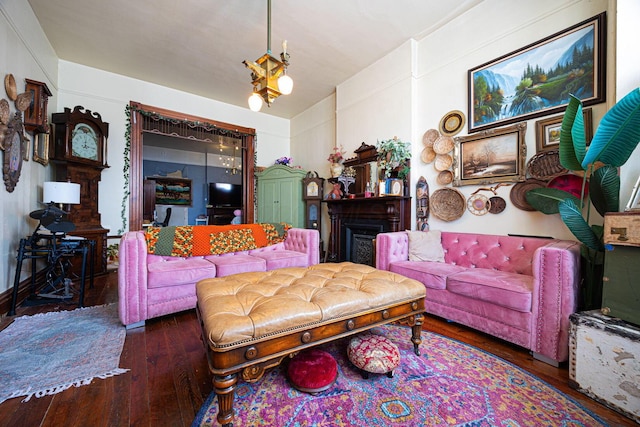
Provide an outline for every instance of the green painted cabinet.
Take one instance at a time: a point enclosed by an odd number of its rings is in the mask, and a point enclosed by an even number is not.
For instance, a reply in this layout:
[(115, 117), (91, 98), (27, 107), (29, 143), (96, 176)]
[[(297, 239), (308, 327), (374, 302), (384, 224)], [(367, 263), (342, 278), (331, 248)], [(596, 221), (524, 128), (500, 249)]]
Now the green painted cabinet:
[(304, 204), (302, 196), (302, 180), (306, 175), (307, 172), (301, 169), (294, 169), (290, 167), (281, 165), (274, 165), (256, 174), (258, 186), (257, 191), (258, 222), (271, 223), (276, 223), (283, 222), (288, 223), (298, 228), (304, 228)]

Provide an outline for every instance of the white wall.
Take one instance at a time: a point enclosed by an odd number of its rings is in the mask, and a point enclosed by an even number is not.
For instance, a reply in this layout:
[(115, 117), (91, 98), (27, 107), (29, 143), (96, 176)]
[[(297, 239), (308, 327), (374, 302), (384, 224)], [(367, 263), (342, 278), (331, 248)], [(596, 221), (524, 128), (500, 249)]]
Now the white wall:
[(390, 139), (396, 136), (403, 141), (413, 141), (412, 129), (413, 109), (413, 83), (412, 68), (415, 58), (415, 41), (409, 40), (391, 53), (336, 87), (336, 143), (343, 146), (347, 152), (347, 157), (353, 157), (353, 151), (363, 143), (375, 146), (378, 141)]
[[(284, 119), (260, 113), (251, 112), (248, 108), (240, 108), (209, 99), (178, 91), (146, 82), (64, 61), (60, 61), (59, 73), (60, 77), (57, 111), (62, 111), (64, 107), (72, 108), (77, 105), (101, 114), (103, 120), (109, 123), (108, 160), (110, 167), (103, 172), (99, 195), (99, 210), (102, 216), (102, 226), (110, 230), (112, 236), (122, 228), (121, 207), (124, 190), (124, 179), (123, 175), (126, 121), (125, 108), (131, 101), (223, 122), (256, 129), (257, 137), (256, 149), (258, 165), (270, 165), (279, 157), (289, 155), (289, 121)], [(128, 219), (128, 202), (126, 206)]]
[[(396, 136), (412, 142), (412, 163), (411, 180), (414, 184), (420, 176), (425, 176), (432, 192), (442, 187), (435, 182), (437, 173), (431, 164), (424, 164), (420, 159), (423, 132), (437, 127), (442, 116), (453, 109), (467, 112), (467, 73), (470, 69), (553, 34), (604, 11), (608, 11), (607, 52), (607, 102), (592, 106), (594, 131), (603, 114), (616, 100), (616, 84), (627, 92), (638, 85), (640, 68), (634, 47), (639, 39), (637, 21), (639, 2), (635, 0), (620, 0), (623, 36), (618, 46), (618, 60), (625, 63), (625, 77), (616, 77), (616, 16), (614, 0), (544, 0), (533, 2), (513, 2), (501, 0), (484, 0), (479, 5), (419, 41), (410, 41), (337, 87), (336, 94), (336, 144), (343, 144), (349, 154), (363, 141), (373, 146), (379, 140)], [(549, 235), (559, 238), (575, 239), (558, 216), (520, 210), (512, 205), (509, 198), (510, 187), (502, 188), (497, 193), (508, 202), (504, 213), (476, 216), (467, 211), (460, 219), (450, 222), (439, 220), (432, 213), (429, 221), (432, 228), (457, 231)], [(639, 174), (640, 156), (637, 151), (621, 171), (622, 183), (621, 204), (625, 204)], [(529, 120), (526, 134), (527, 160), (536, 153), (535, 124), (537, 119)], [(457, 188), (467, 197), (479, 186), (462, 186)], [(299, 150), (298, 145), (305, 141), (292, 141), (292, 150)], [(412, 229), (415, 222), (415, 209), (412, 209)], [(306, 167), (307, 159), (301, 159), (301, 164)], [(466, 127), (457, 136), (466, 135)], [(322, 222), (328, 227), (328, 216)], [(325, 139), (331, 138), (328, 130)]]
[[(618, 35), (616, 49), (616, 100), (620, 99), (631, 91), (640, 87), (640, 56), (638, 52), (638, 40), (640, 40), (640, 25), (638, 25), (638, 17), (640, 17), (640, 0), (617, 0), (617, 27)], [(633, 187), (640, 176), (640, 144), (635, 150), (630, 159), (620, 170), (621, 182), (620, 203), (623, 210), (630, 198)]]
[[(41, 29), (27, 2), (11, 2), (1, 1), (0, 6), (0, 75), (2, 83), (6, 74), (13, 74), (19, 94), (25, 90), (25, 78), (46, 83), (53, 95), (49, 100), (49, 111), (55, 111), (57, 92), (57, 59), (53, 50)], [(13, 192), (7, 192), (2, 180), (0, 184), (0, 293), (12, 287), (15, 273), (17, 251), (20, 239), (30, 235), (38, 222), (28, 217), (29, 212), (45, 207), (40, 203), (42, 196), (42, 182), (50, 179), (51, 174), (50, 169), (32, 160), (33, 134), (29, 133), (30, 142), (29, 153), (29, 161), (23, 162), (20, 178)], [(0, 97), (9, 100), (12, 117), (16, 110), (14, 104), (6, 96), (3, 83)], [(25, 263), (22, 271), (28, 272), (31, 264)], [(28, 276), (24, 272), (21, 278)]]
[[(597, 1), (547, 0), (532, 2), (507, 2), (500, 0), (486, 0), (479, 5), (419, 42), (418, 55), (417, 95), (418, 109), (416, 125), (414, 129), (414, 158), (412, 172), (412, 183), (423, 174), (429, 183), (431, 193), (441, 187), (436, 181), (437, 173), (431, 164), (425, 164), (419, 160), (422, 134), (428, 129), (437, 128), (440, 120), (449, 110), (460, 110), (468, 114), (468, 70), (504, 55), (598, 14), (607, 9), (608, 2), (604, 0)], [(498, 189), (498, 195), (507, 200), (507, 208), (500, 214), (474, 215), (468, 211), (457, 221), (445, 222), (431, 215), (429, 221), (431, 228), (471, 232), (484, 231), (499, 234), (520, 234), (547, 235), (559, 238), (574, 239), (558, 215), (545, 215), (539, 212), (521, 211), (509, 201), (510, 186)], [(526, 139), (528, 161), (536, 152), (535, 123), (538, 118), (527, 122)], [(605, 103), (592, 107), (596, 125), (606, 108)], [(456, 187), (467, 198), (480, 187), (476, 185)], [(613, 81), (613, 55), (609, 52), (608, 68), (609, 82)], [(467, 126), (456, 136), (467, 135)], [(610, 46), (614, 42), (609, 36)]]
[[(335, 95), (331, 95), (291, 120), (291, 153), (293, 164), (302, 166), (304, 170), (317, 172), (318, 176), (324, 178), (330, 178), (329, 164), (327, 158), (336, 144), (335, 131), (336, 127), (335, 116)], [(322, 241), (327, 243), (330, 229), (326, 204), (321, 204), (324, 219), (322, 219)], [(328, 193), (330, 189), (325, 180), (324, 194)]]

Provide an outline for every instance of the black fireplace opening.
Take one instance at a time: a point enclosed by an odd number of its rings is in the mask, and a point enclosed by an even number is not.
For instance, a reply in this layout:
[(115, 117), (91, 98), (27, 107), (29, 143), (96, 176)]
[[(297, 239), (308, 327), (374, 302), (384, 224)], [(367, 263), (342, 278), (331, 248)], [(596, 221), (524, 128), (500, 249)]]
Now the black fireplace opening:
[(375, 267), (375, 252), (374, 241), (377, 235), (382, 232), (387, 231), (386, 222), (373, 220), (365, 221), (359, 220), (356, 222), (347, 222), (343, 223), (344, 232), (342, 241), (345, 245), (343, 253), (345, 254), (345, 261), (372, 266)]

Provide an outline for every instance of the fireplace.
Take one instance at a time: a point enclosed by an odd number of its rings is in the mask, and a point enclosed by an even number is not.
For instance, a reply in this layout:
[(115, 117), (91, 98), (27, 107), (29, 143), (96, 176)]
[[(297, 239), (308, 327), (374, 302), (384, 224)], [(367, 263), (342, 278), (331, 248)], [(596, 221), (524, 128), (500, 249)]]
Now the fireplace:
[(384, 197), (326, 200), (331, 223), (331, 231), (327, 256), (327, 261), (332, 262), (348, 261), (375, 266), (375, 253), (373, 241), (378, 233), (409, 229), (411, 197), (388, 196)]
[(386, 231), (385, 224), (381, 221), (371, 221), (369, 222), (347, 222), (343, 223), (345, 248), (345, 261), (369, 265), (375, 268), (375, 254), (373, 241), (378, 233)]

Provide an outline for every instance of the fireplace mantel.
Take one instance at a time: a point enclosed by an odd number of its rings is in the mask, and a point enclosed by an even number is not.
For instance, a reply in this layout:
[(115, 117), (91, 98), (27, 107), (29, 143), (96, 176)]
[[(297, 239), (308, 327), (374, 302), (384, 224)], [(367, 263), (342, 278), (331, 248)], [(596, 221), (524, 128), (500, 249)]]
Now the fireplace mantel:
[(410, 228), (411, 209), (411, 197), (386, 196), (382, 197), (328, 200), (322, 201), (327, 204), (331, 225), (328, 253), (328, 262), (334, 262), (351, 261), (356, 262), (346, 248), (353, 242), (347, 241), (348, 235), (353, 235), (352, 229), (362, 228), (364, 234), (370, 235), (373, 239), (378, 232), (387, 232), (404, 230)]

